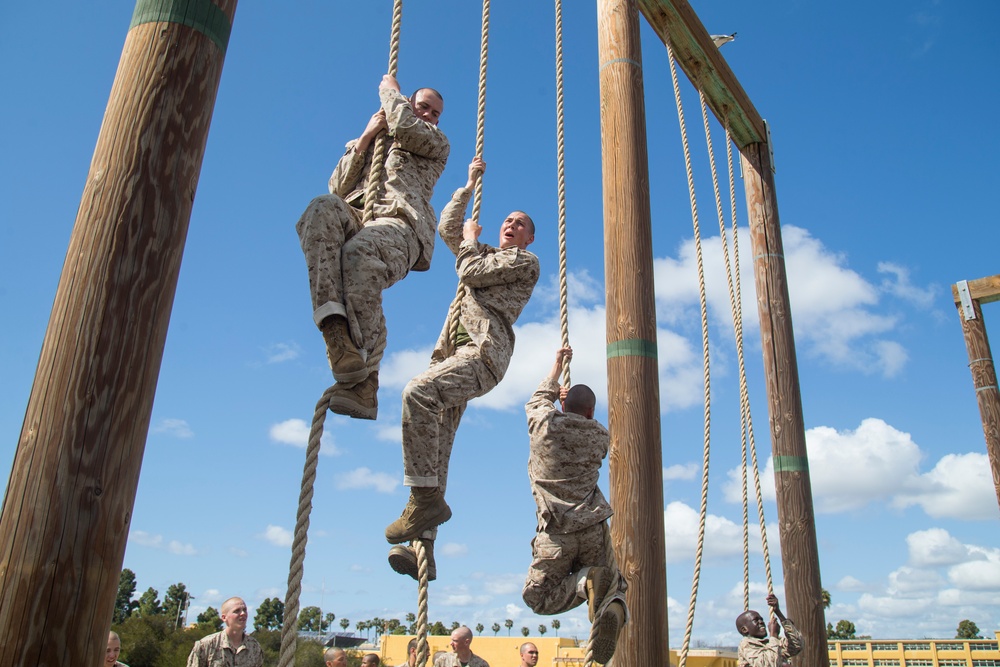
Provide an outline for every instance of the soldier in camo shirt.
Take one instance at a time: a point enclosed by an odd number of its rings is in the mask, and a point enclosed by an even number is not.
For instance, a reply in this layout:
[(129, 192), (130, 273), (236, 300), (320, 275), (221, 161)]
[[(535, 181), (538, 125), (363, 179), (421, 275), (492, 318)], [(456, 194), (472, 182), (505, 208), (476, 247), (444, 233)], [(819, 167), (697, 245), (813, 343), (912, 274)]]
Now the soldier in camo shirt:
[[(572, 348), (559, 349), (553, 367), (526, 405), (530, 445), (528, 472), (537, 508), (537, 532), (532, 544), (533, 559), (522, 594), (524, 602), (538, 614), (552, 615), (564, 612), (588, 601), (589, 618), (599, 629), (593, 645), (595, 662), (607, 663), (614, 653), (619, 631), (626, 619), (624, 595), (625, 582), (618, 570), (611, 544), (607, 522), (613, 511), (597, 484), (602, 463), (609, 451), (610, 437), (606, 428), (594, 419), (596, 398), (589, 386), (577, 384), (568, 389), (560, 387), (558, 380), (565, 362), (572, 358)], [(561, 399), (563, 410), (556, 409), (556, 398)]]
[[(337, 383), (330, 401), (332, 411), (357, 418), (375, 419), (377, 415), (378, 363), (384, 350), (386, 336), (381, 292), (407, 275), (410, 270), (423, 271), (429, 269), (435, 240), (435, 213), (429, 202), (435, 185), (445, 167), (450, 148), (446, 137), (437, 126), (444, 105), (440, 94), (429, 88), (418, 89), (409, 100), (400, 94), (398, 82), (387, 74), (379, 86), (381, 109), (373, 115), (361, 137), (349, 142), (329, 181), (330, 194), (315, 198), (309, 205), (296, 226), (308, 268), (314, 320), (324, 336), (331, 368)], [(374, 219), (362, 227), (365, 191), (376, 136), (385, 129), (391, 137), (384, 165), (384, 192), (374, 206)]]
[(460, 325), (454, 335), (448, 318), (432, 355), (430, 368), (409, 382), (402, 395), (402, 431), (404, 484), (411, 487), (410, 499), (400, 518), (386, 529), (386, 539), (397, 546), (390, 550), (389, 561), (394, 570), (417, 578), (415, 551), (401, 544), (423, 536), (429, 549), (430, 565), (433, 569), (433, 543), (437, 526), (451, 518), (451, 511), (444, 499), (449, 462), (455, 433), (468, 401), (492, 390), (504, 377), (514, 348), (514, 324), (531, 295), (540, 271), (537, 257), (525, 249), (534, 239), (534, 223), (526, 213), (516, 210), (505, 219), (500, 229), (499, 248), (478, 242), (482, 228), (472, 220), (462, 221), (478, 174), (485, 170), (485, 163), (477, 156), (469, 166), (469, 178), (465, 187), (459, 188), (443, 211), (439, 226), (440, 237), (456, 255), (456, 270), (465, 292), (453, 302), (449, 312), (456, 312)]

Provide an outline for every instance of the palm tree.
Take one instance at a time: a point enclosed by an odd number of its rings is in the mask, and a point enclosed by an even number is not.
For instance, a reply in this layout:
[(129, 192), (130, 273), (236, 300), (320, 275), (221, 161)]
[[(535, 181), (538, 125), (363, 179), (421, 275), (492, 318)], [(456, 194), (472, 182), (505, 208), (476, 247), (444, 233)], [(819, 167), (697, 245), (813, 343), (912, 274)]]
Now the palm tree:
[(494, 622), (491, 628), (494, 632), (494, 636), (496, 636), (499, 631), (501, 627), (499, 623)]
[(557, 619), (553, 619), (551, 622), (551, 626), (558, 636), (558, 630), (559, 630), (561, 626), (561, 622)]
[(341, 618), (340, 622), (339, 623), (343, 630), (344, 631), (346, 632), (347, 628), (349, 627), (350, 623), (349, 619), (345, 618)]
[(547, 628), (544, 624), (540, 624), (538, 627), (539, 632), (541, 636), (545, 636), (543, 635), (547, 633)]
[(478, 623), (476, 626), (476, 633), (481, 635), (484, 629), (484, 625), (482, 623)]
[(831, 605), (831, 597), (829, 591), (824, 588), (821, 588), (821, 597), (824, 609), (829, 609)]
[(506, 619), (504, 624), (506, 628), (508, 631), (508, 636), (510, 636), (510, 632), (514, 624), (513, 620), (511, 619)]
[(526, 626), (522, 626), (521, 631), (522, 635), (526, 638), (529, 634), (529, 628)]

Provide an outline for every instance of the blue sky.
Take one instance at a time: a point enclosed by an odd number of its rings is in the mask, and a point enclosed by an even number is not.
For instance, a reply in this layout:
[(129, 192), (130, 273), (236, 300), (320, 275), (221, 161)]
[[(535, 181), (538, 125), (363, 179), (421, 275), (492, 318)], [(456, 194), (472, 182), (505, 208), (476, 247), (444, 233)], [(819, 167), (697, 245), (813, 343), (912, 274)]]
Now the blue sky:
[[(996, 41), (976, 37), (1000, 18), (994, 2), (765, 3), (693, 2), (709, 32), (739, 34), (722, 52), (772, 131), (824, 585), (833, 596), (827, 620), (848, 619), (874, 637), (949, 637), (966, 617), (990, 635), (1000, 627), (1000, 516), (950, 284), (995, 274), (998, 133), (980, 112), (998, 106)], [(359, 134), (377, 105), (377, 85), (386, 68), (391, 2), (242, 3), (237, 11), (180, 274), (124, 564), (136, 572), (140, 591), (183, 581), (194, 596), (192, 614), (238, 593), (253, 607), (265, 597), (284, 596), (307, 429), (315, 401), (331, 381), (321, 338), (311, 321), (306, 272), (293, 226), (310, 198), (321, 193), (345, 142)], [(437, 581), (430, 596), (431, 620), (539, 625), (519, 598), (534, 528), (523, 405), (550, 364), (558, 339), (553, 13), (550, 3), (507, 0), (492, 3), (482, 223), (489, 241), (510, 209), (525, 209), (535, 218), (542, 277), (518, 324), (516, 357), (503, 384), (468, 409), (458, 434), (448, 488), (455, 516), (439, 533)], [(11, 465), (60, 270), (134, 4), (121, 1), (86, 4), (3, 4), (0, 25), (3, 145), (0, 154), (0, 344), (0, 464)], [(377, 422), (330, 417), (317, 482), (301, 600), (352, 620), (401, 617), (416, 608), (416, 586), (388, 569), (383, 530), (405, 504), (400, 455), (399, 394), (407, 380), (425, 367), (456, 283), (451, 256), (440, 243), (430, 272), (413, 274), (385, 294), (389, 333)], [(691, 223), (677, 120), (664, 48), (644, 25), (643, 44), (659, 341), (670, 645), (682, 640), (693, 559), (702, 441), (700, 330)], [(685, 82), (685, 106), (695, 163), (710, 301), (713, 421), (709, 534), (694, 633), (695, 642), (733, 644), (741, 603), (740, 508), (730, 483), (739, 463), (736, 357), (697, 97)], [(565, 12), (568, 230), (574, 380), (597, 387), (606, 423), (602, 212), (595, 5), (573, 2)], [(467, 0), (409, 1), (404, 9), (399, 77), (404, 89), (434, 85), (447, 100), (441, 125), (452, 142), (452, 157), (434, 195), (438, 211), (463, 181), (474, 146), (481, 7)], [(749, 241), (740, 235), (749, 380), (761, 463), (770, 459)], [(776, 581), (782, 583), (770, 466), (763, 471)], [(587, 635), (585, 611), (561, 615), (562, 634)], [(759, 552), (753, 559), (754, 600), (765, 605)], [(739, 224), (746, 230), (742, 184), (738, 180)], [(715, 155), (724, 164), (724, 139), (716, 132)]]

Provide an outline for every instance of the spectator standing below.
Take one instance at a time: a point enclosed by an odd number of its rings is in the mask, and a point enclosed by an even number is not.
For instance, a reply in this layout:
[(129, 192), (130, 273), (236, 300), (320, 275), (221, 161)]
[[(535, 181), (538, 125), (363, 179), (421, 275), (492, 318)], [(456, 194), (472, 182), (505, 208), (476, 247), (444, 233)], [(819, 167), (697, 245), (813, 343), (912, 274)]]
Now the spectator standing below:
[[(314, 321), (325, 339), (328, 357), (336, 384), (329, 406), (336, 413), (369, 420), (377, 417), (378, 369), (386, 338), (381, 293), (413, 271), (426, 271), (430, 266), (435, 240), (435, 213), (430, 201), (436, 183), (444, 169), (450, 148), (446, 137), (437, 127), (444, 106), (440, 93), (428, 87), (417, 90), (409, 100), (402, 95), (395, 77), (385, 75), (379, 87), (381, 106), (358, 139), (349, 142), (330, 179), (329, 194), (313, 199), (296, 225), (308, 270)], [(384, 193), (374, 206), (374, 219), (363, 225), (364, 198), (376, 137), (386, 130), (391, 140), (384, 163)]]
[(451, 646), (454, 652), (441, 655), (434, 660), (433, 667), (489, 667), (488, 662), (473, 653), (470, 648), (473, 636), (472, 632), (467, 626), (462, 626), (451, 632)]
[[(443, 211), (439, 225), (439, 235), (456, 256), (456, 270), (463, 289), (451, 304), (449, 314), (431, 358), (430, 368), (407, 383), (402, 396), (402, 442), (405, 485), (411, 487), (409, 500), (399, 519), (386, 527), (386, 541), (397, 546), (422, 537), (427, 548), (429, 581), (437, 577), (432, 548), (437, 526), (451, 518), (451, 509), (444, 500), (452, 446), (461, 417), (469, 400), (488, 393), (503, 379), (513, 353), (515, 340), (513, 326), (530, 297), (540, 274), (538, 258), (526, 249), (534, 240), (533, 220), (523, 211), (513, 211), (501, 224), (498, 248), (479, 242), (482, 227), (472, 220), (462, 220), (478, 174), (485, 170), (485, 163), (477, 155), (469, 166), (467, 186), (457, 189)], [(388, 560), (395, 571), (417, 578), (417, 559), (412, 546), (391, 547)]]
[[(767, 603), (776, 616), (766, 625), (760, 614), (753, 610), (745, 611), (736, 618), (736, 626), (743, 638), (738, 648), (738, 667), (781, 667), (784, 657), (791, 657), (797, 655), (802, 651), (804, 643), (802, 635), (790, 620), (785, 617), (781, 611), (777, 597), (770, 593), (767, 597)], [(784, 629), (785, 637), (779, 637), (780, 628)]]
[(536, 667), (539, 659), (539, 652), (536, 646), (533, 643), (527, 642), (520, 645), (520, 656), (521, 660), (520, 667)]
[(223, 603), (219, 615), (225, 627), (221, 631), (207, 636), (195, 643), (187, 662), (187, 667), (216, 667), (221, 664), (230, 667), (263, 667), (263, 652), (256, 639), (245, 633), (248, 617), (248, 610), (244, 601), (238, 597), (232, 597)]
[(330, 647), (324, 653), (324, 660), (326, 667), (347, 667), (348, 662), (346, 653), (344, 649), (337, 647)]
[(416, 638), (409, 640), (407, 647), (407, 658), (405, 662), (397, 667), (416, 667), (417, 651), (417, 646), (418, 642)]
[(380, 663), (380, 658), (377, 654), (373, 653), (363, 655), (361, 662), (361, 667), (379, 667)]
[[(627, 617), (624, 595), (626, 584), (617, 567), (607, 524), (613, 511), (597, 484), (602, 463), (609, 451), (610, 437), (606, 428), (594, 419), (596, 399), (593, 391), (586, 385), (575, 385), (567, 390), (558, 384), (564, 363), (572, 358), (572, 348), (558, 349), (554, 365), (526, 405), (530, 445), (528, 472), (536, 505), (537, 527), (532, 546), (533, 561), (530, 566), (522, 595), (524, 601), (535, 613), (549, 615), (562, 613), (587, 601), (590, 621), (598, 628), (593, 645), (594, 659), (604, 665), (614, 655), (619, 632)], [(556, 398), (561, 398), (562, 412), (554, 406)]]
[(121, 649), (121, 643), (119, 635), (113, 631), (109, 631), (107, 643), (106, 654), (104, 663), (104, 667), (129, 667), (118, 661)]

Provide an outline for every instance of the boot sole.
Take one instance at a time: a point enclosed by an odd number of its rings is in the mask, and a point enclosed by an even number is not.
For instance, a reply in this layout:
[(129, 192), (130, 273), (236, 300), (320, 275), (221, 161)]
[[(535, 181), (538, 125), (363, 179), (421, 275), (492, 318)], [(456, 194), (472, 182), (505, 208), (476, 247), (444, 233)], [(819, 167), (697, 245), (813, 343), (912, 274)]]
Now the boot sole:
[(430, 519), (426, 520), (408, 533), (404, 535), (392, 536), (386, 530), (386, 539), (391, 544), (399, 544), (412, 541), (418, 538), (421, 534), (438, 526), (446, 522), (453, 516), (449, 506), (445, 505), (442, 511)]
[(617, 643), (620, 626), (618, 615), (609, 609), (596, 620), (598, 631), (592, 646), (594, 661), (605, 665), (614, 655)]
[(340, 396), (333, 396), (329, 402), (329, 409), (334, 413), (359, 419), (374, 420), (377, 418), (377, 406), (370, 408), (344, 398)]
[[(409, 576), (419, 582), (418, 564), (415, 555), (409, 547), (397, 547), (390, 549), (388, 560), (390, 567), (396, 572), (400, 574)], [(432, 581), (436, 580), (436, 568), (428, 567), (428, 581)]]

